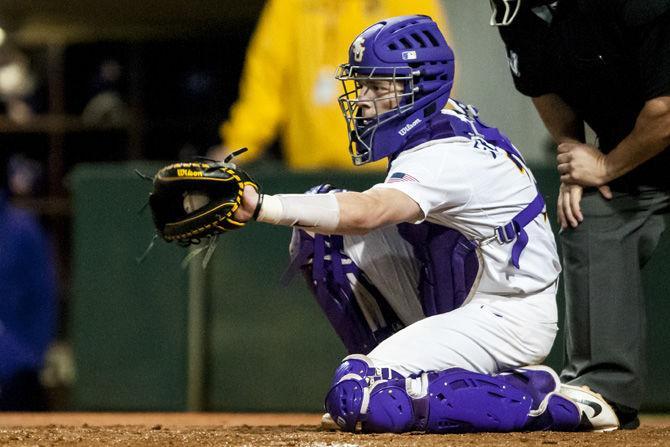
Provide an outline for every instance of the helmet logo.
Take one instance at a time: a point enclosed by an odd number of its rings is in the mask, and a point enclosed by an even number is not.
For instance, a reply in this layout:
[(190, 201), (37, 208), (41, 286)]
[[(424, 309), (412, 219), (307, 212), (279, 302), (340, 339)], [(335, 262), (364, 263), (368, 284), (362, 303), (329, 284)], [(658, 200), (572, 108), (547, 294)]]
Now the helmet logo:
[(406, 135), (408, 132), (418, 125), (422, 121), (418, 118), (417, 118), (412, 122), (407, 124), (398, 131), (398, 134), (402, 136)]
[(416, 51), (406, 51), (402, 52), (402, 59), (405, 60), (416, 60), (417, 58), (417, 56)]
[(352, 51), (354, 56), (354, 60), (357, 62), (361, 62), (363, 58), (363, 54), (365, 50), (365, 48), (362, 44), (366, 41), (363, 37), (359, 36), (355, 40), (352, 45)]

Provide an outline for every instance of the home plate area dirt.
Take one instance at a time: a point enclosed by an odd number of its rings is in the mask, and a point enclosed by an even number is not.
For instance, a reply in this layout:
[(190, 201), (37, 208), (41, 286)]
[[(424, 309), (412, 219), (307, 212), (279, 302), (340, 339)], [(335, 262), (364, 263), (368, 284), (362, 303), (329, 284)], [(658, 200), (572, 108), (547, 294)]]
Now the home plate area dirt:
[(640, 429), (630, 431), (619, 431), (608, 433), (570, 433), (548, 432), (500, 434), (492, 433), (453, 435), (430, 435), (414, 433), (398, 435), (387, 434), (369, 435), (324, 431), (319, 427), (320, 415), (310, 414), (234, 414), (212, 413), (6, 413), (0, 415), (0, 446), (250, 446), (342, 447), (449, 446), (475, 446), (479, 447), (508, 446), (554, 446), (576, 447), (599, 446), (670, 446), (670, 415), (644, 415)]

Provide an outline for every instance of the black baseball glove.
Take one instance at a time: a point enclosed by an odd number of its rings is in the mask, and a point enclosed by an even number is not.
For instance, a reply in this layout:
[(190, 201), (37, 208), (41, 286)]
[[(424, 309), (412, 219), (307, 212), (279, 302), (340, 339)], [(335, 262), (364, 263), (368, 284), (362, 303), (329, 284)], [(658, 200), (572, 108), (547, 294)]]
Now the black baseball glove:
[(160, 169), (153, 178), (153, 191), (150, 195), (149, 200), (155, 226), (159, 235), (168, 242), (176, 241), (182, 245), (197, 244), (204, 238), (244, 227), (245, 223), (236, 220), (233, 215), (241, 204), (245, 186), (250, 185), (258, 191), (260, 186), (243, 171), (227, 161), (244, 150), (238, 150), (223, 162), (209, 161), (196, 161), (171, 164)]

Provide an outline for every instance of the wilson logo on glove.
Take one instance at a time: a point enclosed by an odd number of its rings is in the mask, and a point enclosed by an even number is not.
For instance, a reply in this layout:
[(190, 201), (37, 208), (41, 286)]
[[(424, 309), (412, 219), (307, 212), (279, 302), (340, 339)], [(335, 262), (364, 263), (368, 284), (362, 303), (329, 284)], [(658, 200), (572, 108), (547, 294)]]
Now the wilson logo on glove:
[(201, 171), (194, 171), (190, 169), (177, 169), (177, 175), (180, 177), (204, 177), (204, 173)]

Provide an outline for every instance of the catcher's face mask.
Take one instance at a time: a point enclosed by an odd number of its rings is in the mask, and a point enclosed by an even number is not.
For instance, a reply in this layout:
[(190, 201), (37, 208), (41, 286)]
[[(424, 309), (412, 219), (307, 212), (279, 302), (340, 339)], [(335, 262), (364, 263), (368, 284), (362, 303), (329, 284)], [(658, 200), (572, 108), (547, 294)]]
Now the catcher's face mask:
[(396, 67), (383, 70), (384, 74), (376, 67), (367, 67), (351, 66), (344, 64), (339, 67), (336, 78), (341, 81), (344, 93), (338, 98), (339, 104), (345, 118), (350, 138), (349, 152), (355, 165), (361, 165), (371, 160), (370, 154), (372, 150), (374, 136), (378, 127), (407, 111), (411, 110), (414, 103), (414, 86), (412, 73), (410, 67)]

